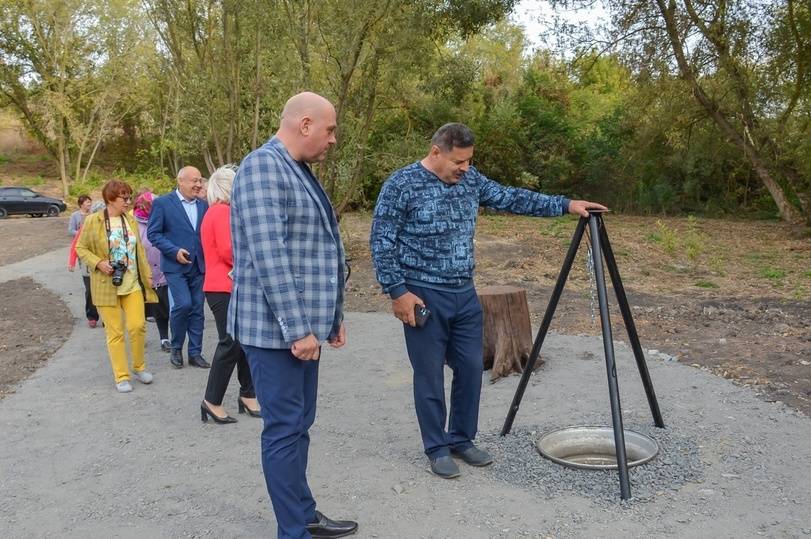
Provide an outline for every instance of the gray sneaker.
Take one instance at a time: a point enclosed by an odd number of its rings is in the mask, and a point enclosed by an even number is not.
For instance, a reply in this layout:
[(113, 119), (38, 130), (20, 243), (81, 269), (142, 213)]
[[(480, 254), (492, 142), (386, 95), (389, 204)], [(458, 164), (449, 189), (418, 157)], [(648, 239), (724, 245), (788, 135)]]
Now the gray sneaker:
[(121, 393), (125, 393), (132, 392), (133, 388), (129, 380), (124, 380), (116, 384), (117, 391)]
[(430, 459), (430, 468), (433, 473), (443, 478), (450, 479), (460, 476), (460, 471), (457, 465), (449, 455), (443, 456), (434, 459)]
[(135, 378), (140, 382), (144, 384), (151, 384), (153, 380), (153, 375), (145, 370), (140, 372), (134, 372)]
[(480, 449), (474, 445), (462, 451), (457, 451), (451, 450), (452, 455), (462, 459), (463, 461), (472, 466), (487, 466), (493, 462), (492, 456), (487, 451)]

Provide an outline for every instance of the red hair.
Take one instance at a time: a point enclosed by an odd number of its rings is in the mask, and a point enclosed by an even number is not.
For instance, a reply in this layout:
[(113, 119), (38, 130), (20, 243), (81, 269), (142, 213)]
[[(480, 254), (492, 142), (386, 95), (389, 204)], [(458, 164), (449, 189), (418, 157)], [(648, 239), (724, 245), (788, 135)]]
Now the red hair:
[(123, 181), (117, 180), (110, 180), (102, 187), (102, 197), (106, 203), (110, 203), (120, 196), (132, 196), (133, 192), (129, 184)]

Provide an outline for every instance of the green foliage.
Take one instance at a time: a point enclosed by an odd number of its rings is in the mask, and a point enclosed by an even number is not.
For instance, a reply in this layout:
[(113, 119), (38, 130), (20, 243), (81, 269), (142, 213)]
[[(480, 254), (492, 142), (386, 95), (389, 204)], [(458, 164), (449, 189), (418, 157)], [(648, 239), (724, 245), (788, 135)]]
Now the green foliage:
[(781, 269), (769, 266), (764, 266), (759, 269), (759, 275), (764, 278), (769, 279), (773, 281), (781, 281), (786, 276), (786, 272)]
[(695, 263), (700, 255), (704, 252), (706, 238), (699, 228), (698, 221), (692, 214), (688, 218), (687, 230), (683, 240), (685, 252), (689, 260), (693, 263)]
[(104, 173), (96, 169), (92, 169), (83, 181), (75, 181), (70, 185), (69, 192), (70, 196), (74, 197), (84, 194), (100, 191), (106, 182), (113, 179), (127, 182), (136, 193), (147, 189), (159, 195), (170, 191), (175, 187), (176, 181), (156, 167), (142, 171), (130, 172), (123, 169), (118, 169), (111, 173)]
[[(691, 215), (687, 218), (687, 227), (683, 234), (679, 234), (677, 230), (670, 227), (661, 220), (656, 220), (656, 231), (649, 233), (646, 240), (659, 245), (663, 251), (672, 257), (679, 255), (685, 256), (691, 264), (696, 265), (701, 254), (705, 253), (707, 236), (701, 231), (698, 219)], [(711, 264), (718, 275), (723, 274), (723, 261), (718, 257), (714, 257)]]
[(34, 176), (24, 176), (16, 178), (16, 183), (19, 185), (29, 187), (34, 187), (44, 185), (46, 182), (45, 178), (40, 175)]
[[(677, 70), (657, 4), (634, 1), (614, 5), (625, 28), (611, 27), (611, 32), (645, 28), (614, 51), (589, 51), (582, 41), (561, 56), (545, 49), (528, 54), (524, 32), (504, 18), (516, 0), (322, 1), (83, 0), (12, 2), (0, 13), (0, 56), (0, 95), (15, 96), (11, 103), (57, 164), (60, 143), (67, 145), (66, 181), (72, 178), (71, 193), (98, 188), (104, 180), (91, 166), (113, 171), (137, 185), (168, 189), (178, 168), (191, 163), (207, 174), (224, 163), (236, 163), (277, 129), (280, 112), (288, 96), (308, 88), (334, 101), (338, 114), (338, 143), (317, 170), (339, 211), (371, 207), (389, 173), (424, 156), (432, 133), (445, 122), (465, 121), (478, 136), (474, 164), (481, 172), (504, 184), (604, 202), (614, 210), (654, 214), (728, 215), (774, 219), (781, 211), (735, 140), (696, 99), (696, 86)], [(790, 201), (811, 200), (811, 143), (807, 119), (811, 111), (808, 79), (807, 38), (811, 33), (811, 11), (795, 1), (793, 19), (784, 8), (766, 9), (756, 2), (731, 2), (715, 29), (731, 39), (731, 55), (723, 63), (709, 38), (687, 17), (681, 20), (697, 39), (693, 61), (699, 85), (744, 139), (748, 136)], [(648, 237), (671, 256), (681, 255), (694, 264), (708, 254), (698, 221), (689, 221), (683, 237), (661, 226)], [(60, 66), (42, 59), (52, 49)], [(748, 15), (764, 15), (757, 26)], [(701, 8), (713, 12), (716, 2)], [(721, 261), (713, 271), (723, 274)]]
[(10, 159), (8, 156), (1, 154), (0, 155), (0, 165), (7, 163), (11, 160)]
[(713, 273), (719, 276), (723, 276), (726, 274), (725, 267), (725, 262), (722, 256), (716, 254), (711, 256), (708, 263), (709, 267)]
[(672, 256), (675, 255), (678, 244), (677, 235), (675, 231), (660, 220), (656, 220), (657, 231), (652, 233), (648, 237), (649, 240), (659, 244), (666, 253)]

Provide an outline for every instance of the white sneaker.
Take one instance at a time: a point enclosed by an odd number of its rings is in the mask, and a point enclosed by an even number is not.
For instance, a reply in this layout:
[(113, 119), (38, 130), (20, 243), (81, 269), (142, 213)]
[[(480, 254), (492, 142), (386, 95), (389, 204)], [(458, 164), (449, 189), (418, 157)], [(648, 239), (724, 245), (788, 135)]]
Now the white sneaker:
[(153, 379), (153, 375), (149, 372), (145, 370), (140, 372), (134, 372), (134, 377), (140, 382), (144, 384), (148, 384), (152, 383)]
[(116, 384), (117, 391), (121, 393), (125, 393), (132, 392), (133, 388), (129, 380), (124, 380)]

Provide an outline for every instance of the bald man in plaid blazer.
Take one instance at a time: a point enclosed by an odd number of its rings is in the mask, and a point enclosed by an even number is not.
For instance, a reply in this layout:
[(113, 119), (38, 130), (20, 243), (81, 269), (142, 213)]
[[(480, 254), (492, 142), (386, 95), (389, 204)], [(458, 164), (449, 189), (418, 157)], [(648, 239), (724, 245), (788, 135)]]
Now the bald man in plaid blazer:
[(315, 417), (319, 360), (322, 342), (338, 348), (346, 342), (343, 322), (344, 252), (335, 215), (328, 197), (310, 169), (309, 164), (322, 161), (335, 141), (336, 116), (333, 106), (323, 97), (308, 92), (291, 97), (284, 109), (278, 134), (244, 159), (235, 178), (231, 200), (231, 225), (234, 262), (234, 283), (228, 318), (228, 333), (242, 344), (248, 360), (264, 423), (262, 438), (263, 470), (277, 521), (278, 538), (292, 539), (341, 537), (355, 533), (358, 524), (352, 521), (335, 521), (318, 512), (306, 478), (310, 429)]

